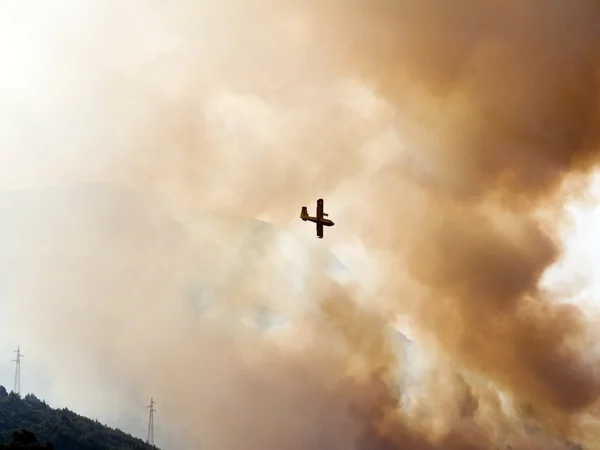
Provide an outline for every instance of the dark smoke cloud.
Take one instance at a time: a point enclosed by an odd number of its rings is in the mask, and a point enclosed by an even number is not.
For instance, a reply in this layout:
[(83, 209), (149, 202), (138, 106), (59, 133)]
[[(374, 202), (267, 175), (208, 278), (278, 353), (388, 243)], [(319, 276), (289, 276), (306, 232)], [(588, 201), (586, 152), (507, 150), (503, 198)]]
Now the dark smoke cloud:
[[(508, 2), (383, 1), (353, 3), (329, 10), (330, 25), (323, 23), (324, 37), (339, 53), (341, 66), (363, 79), (400, 110), (410, 112), (407, 121), (422, 121), (434, 142), (416, 138), (412, 142), (443, 175), (435, 183), (421, 184), (421, 202), (415, 227), (406, 242), (411, 248), (402, 263), (424, 288), (417, 308), (419, 319), (443, 348), (472, 369), (486, 374), (516, 395), (563, 412), (579, 411), (591, 405), (600, 393), (595, 371), (585, 364), (573, 342), (581, 341), (584, 321), (580, 313), (570, 306), (556, 305), (538, 288), (542, 274), (560, 256), (560, 243), (540, 223), (537, 210), (561, 199), (561, 186), (571, 177), (591, 172), (600, 155), (600, 5), (594, 1)], [(384, 205), (402, 215), (403, 199)]]

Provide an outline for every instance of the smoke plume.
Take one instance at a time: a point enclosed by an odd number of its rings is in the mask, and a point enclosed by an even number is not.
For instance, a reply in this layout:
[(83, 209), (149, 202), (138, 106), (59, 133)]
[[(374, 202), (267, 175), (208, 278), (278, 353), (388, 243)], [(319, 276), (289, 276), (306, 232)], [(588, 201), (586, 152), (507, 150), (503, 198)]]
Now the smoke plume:
[[(3, 108), (1, 181), (7, 189), (79, 181), (111, 182), (176, 198), (185, 208), (134, 205), (102, 194), (72, 199), (63, 210), (46, 200), (31, 212), (7, 206), (4, 222), (20, 217), (31, 228), (9, 227), (3, 233), (8, 312), (31, 317), (26, 346), (44, 346), (47, 364), (71, 361), (71, 351), (99, 377), (140, 399), (152, 394), (190, 448), (258, 448), (457, 449), (493, 448), (510, 434), (514, 447), (535, 446), (520, 434), (513, 415), (505, 410), (496, 390), (503, 391), (514, 405), (532, 405), (537, 422), (551, 432), (576, 437), (579, 415), (596, 405), (600, 386), (586, 343), (589, 335), (583, 313), (539, 285), (544, 272), (562, 255), (557, 231), (565, 201), (580, 194), (600, 155), (600, 6), (595, 0), (506, 1), (370, 0), (301, 2), (181, 0), (169, 2), (102, 2), (95, 5), (65, 1), (62, 9), (42, 10), (38, 16), (6, 1), (1, 7), (13, 25), (5, 27), (6, 72), (1, 89), (7, 100)], [(358, 289), (338, 284), (323, 273), (324, 255), (311, 250), (300, 296), (271, 241), (264, 253), (244, 249), (239, 227), (220, 224), (209, 232), (181, 212), (188, 207), (262, 218), (284, 226), (296, 217), (300, 206), (324, 196), (336, 225), (326, 238), (333, 244), (361, 240), (380, 276), (367, 300)], [(386, 327), (399, 315), (410, 316), (426, 347), (442, 361), (430, 375), (413, 413), (403, 410), (397, 356)], [(264, 302), (292, 314), (292, 336), (278, 340), (239, 326), (237, 318)], [(211, 314), (200, 319), (186, 309), (183, 300), (199, 277), (213, 286)], [(66, 381), (73, 367), (62, 364), (53, 374)]]
[[(564, 411), (576, 411), (590, 405), (599, 394), (595, 374), (571, 345), (583, 335), (581, 314), (571, 306), (557, 305), (538, 287), (541, 276), (560, 254), (560, 245), (539, 219), (539, 210), (555, 202), (564, 202), (564, 181), (590, 172), (598, 160), (599, 104), (600, 11), (597, 2), (458, 2), (354, 2), (345, 16), (341, 9), (332, 14), (335, 44), (339, 44), (340, 63), (376, 88), (381, 95), (404, 112), (409, 111), (436, 137), (417, 149), (441, 174), (436, 183), (422, 183), (418, 216), (401, 263), (423, 287), (416, 310), (421, 322), (442, 346), (470, 368), (483, 372), (521, 397)], [(386, 209), (403, 210), (402, 199), (385, 205)]]

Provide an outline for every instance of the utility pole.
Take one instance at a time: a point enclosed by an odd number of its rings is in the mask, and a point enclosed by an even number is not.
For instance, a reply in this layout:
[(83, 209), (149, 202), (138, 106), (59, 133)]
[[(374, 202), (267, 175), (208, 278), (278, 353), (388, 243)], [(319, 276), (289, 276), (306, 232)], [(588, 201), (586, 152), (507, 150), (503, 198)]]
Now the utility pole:
[(155, 446), (154, 441), (154, 412), (157, 412), (154, 408), (155, 403), (152, 397), (151, 400), (150, 405), (146, 407), (149, 408), (149, 416), (148, 427), (147, 438), (146, 443), (154, 447)]
[(20, 346), (18, 346), (17, 350), (13, 352), (16, 353), (16, 359), (12, 361), (16, 363), (13, 392), (20, 396), (21, 384), (21, 358), (25, 356), (20, 352)]

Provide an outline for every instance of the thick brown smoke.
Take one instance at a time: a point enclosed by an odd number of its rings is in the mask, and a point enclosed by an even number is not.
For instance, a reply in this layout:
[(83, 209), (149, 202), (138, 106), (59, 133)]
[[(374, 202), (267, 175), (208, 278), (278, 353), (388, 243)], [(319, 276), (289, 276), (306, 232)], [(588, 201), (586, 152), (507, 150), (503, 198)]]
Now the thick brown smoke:
[[(292, 284), (271, 247), (263, 253), (247, 250), (241, 229), (220, 223), (210, 232), (178, 209), (142, 208), (99, 195), (21, 213), (29, 241), (10, 227), (3, 247), (18, 263), (8, 263), (11, 295), (20, 299), (14, 314), (30, 311), (35, 334), (28, 346), (45, 344), (52, 360), (67, 362), (71, 350), (80, 352), (82, 363), (97, 364), (102, 377), (141, 399), (154, 394), (164, 415), (182, 429), (182, 441), (193, 447), (275, 450), (280, 448), (389, 449), (488, 449), (511, 440), (514, 449), (532, 447), (503, 408), (496, 389), (506, 392), (515, 406), (532, 405), (536, 420), (550, 431), (580, 437), (572, 427), (578, 414), (593, 406), (600, 392), (594, 366), (587, 366), (586, 331), (582, 313), (540, 288), (540, 278), (562, 253), (555, 229), (562, 203), (573, 193), (564, 184), (591, 172), (600, 152), (600, 6), (592, 0), (506, 1), (379, 0), (280, 2), (188, 2), (184, 0), (130, 10), (109, 2), (87, 12), (85, 29), (64, 28), (68, 41), (61, 58), (66, 82), (76, 92), (65, 120), (48, 122), (61, 129), (77, 151), (50, 167), (51, 179), (107, 180), (171, 195), (187, 205), (270, 219), (280, 224), (297, 217), (299, 206), (324, 196), (337, 223), (326, 242), (361, 241), (370, 251), (381, 278), (366, 306), (357, 289), (329, 281), (319, 252), (311, 252), (302, 296), (292, 295)], [(397, 353), (385, 328), (399, 314), (410, 314), (426, 345), (443, 355), (438, 371), (423, 380), (431, 388), (418, 396), (419, 407), (403, 412)], [(236, 319), (257, 304), (278, 304), (272, 297), (304, 301), (294, 312), (292, 332), (282, 344), (239, 326)], [(212, 316), (199, 319), (180, 303), (199, 277), (214, 286)], [(64, 125), (69, 117), (92, 124), (85, 128)], [(12, 205), (4, 223), (18, 220)], [(53, 217), (51, 232), (45, 231), (43, 218)]]
[[(484, 373), (520, 397), (564, 411), (576, 411), (590, 405), (598, 396), (598, 382), (591, 367), (587, 367), (572, 344), (583, 334), (581, 314), (572, 307), (553, 305), (539, 287), (540, 276), (558, 257), (561, 245), (542, 228), (536, 215), (540, 206), (561, 199), (559, 189), (567, 178), (588, 173), (598, 160), (600, 131), (600, 4), (585, 0), (540, 2), (484, 2), (394, 1), (354, 2), (331, 13), (333, 34), (327, 31), (342, 54), (341, 63), (373, 86), (400, 110), (422, 114), (408, 120), (423, 123), (434, 141), (418, 148), (423, 157), (441, 171), (442, 178), (425, 186), (419, 211), (409, 211), (420, 217), (408, 243), (411, 248), (403, 262), (414, 278), (424, 286), (418, 307), (418, 316), (442, 346), (470, 368)], [(400, 198), (396, 205), (386, 204), (386, 208), (404, 209)]]

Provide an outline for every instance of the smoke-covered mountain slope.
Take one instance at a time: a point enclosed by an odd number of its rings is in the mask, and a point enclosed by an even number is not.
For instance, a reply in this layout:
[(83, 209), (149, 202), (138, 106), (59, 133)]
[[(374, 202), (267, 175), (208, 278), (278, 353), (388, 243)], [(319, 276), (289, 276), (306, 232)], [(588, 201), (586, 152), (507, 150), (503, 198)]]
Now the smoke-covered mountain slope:
[[(169, 199), (110, 184), (90, 183), (15, 191), (0, 191), (0, 290), (11, 290), (11, 280), (20, 280), (47, 266), (72, 271), (73, 281), (79, 278), (91, 288), (93, 283), (114, 284), (123, 284), (119, 274), (128, 273), (130, 286), (148, 284), (148, 278), (169, 278), (170, 282), (186, 292), (179, 292), (180, 299), (201, 310), (206, 300), (234, 284), (252, 284), (261, 271), (273, 269), (270, 278), (277, 278), (290, 285), (298, 286), (303, 273), (298, 267), (306, 263), (307, 256), (324, 258), (325, 270), (340, 273), (346, 270), (334, 256), (307, 248), (283, 230), (263, 221), (182, 207)], [(269, 267), (263, 262), (277, 260), (278, 267)], [(266, 259), (265, 252), (280, 252)], [(248, 288), (244, 294), (257, 290)]]
[[(7, 338), (0, 345), (0, 352), (10, 356), (19, 343), (25, 354), (23, 389), (92, 417), (99, 417), (139, 436), (145, 435), (146, 406), (149, 396), (157, 398), (160, 410), (158, 442), (171, 432), (175, 434), (180, 421), (164, 402), (176, 402), (177, 390), (156, 367), (165, 367), (175, 348), (177, 355), (178, 372), (183, 380), (206, 367), (203, 358), (198, 355), (198, 342), (205, 339), (204, 324), (224, 319), (225, 327), (232, 326), (235, 339), (236, 320), (255, 328), (272, 330), (277, 339), (290, 339), (283, 330), (288, 322), (312, 304), (305, 286), (344, 272), (344, 266), (326, 251), (303, 241), (289, 232), (262, 221), (179, 206), (168, 199), (109, 184), (83, 184), (16, 191), (0, 191), (0, 324)], [(15, 370), (9, 359), (0, 363), (0, 374), (7, 383)], [(129, 418), (124, 423), (118, 416)]]

